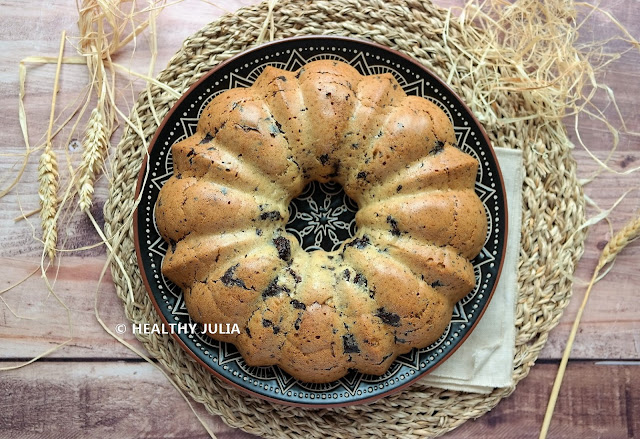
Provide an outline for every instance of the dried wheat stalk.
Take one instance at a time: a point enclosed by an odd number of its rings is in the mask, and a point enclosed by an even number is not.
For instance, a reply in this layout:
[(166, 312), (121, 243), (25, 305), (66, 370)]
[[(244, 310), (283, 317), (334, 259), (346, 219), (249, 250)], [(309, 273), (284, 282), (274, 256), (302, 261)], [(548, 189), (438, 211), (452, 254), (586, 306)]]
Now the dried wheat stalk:
[(640, 237), (640, 214), (628, 222), (606, 245), (601, 254), (596, 270), (598, 272), (606, 265), (613, 261), (618, 254), (631, 242), (639, 237)]
[(55, 258), (57, 238), (57, 227), (56, 222), (57, 218), (58, 200), (57, 194), (59, 184), (57, 159), (51, 143), (53, 122), (55, 113), (55, 105), (58, 92), (58, 88), (62, 57), (64, 50), (66, 35), (66, 31), (63, 31), (61, 37), (54, 84), (47, 138), (44, 151), (40, 158), (38, 170), (39, 191), (38, 192), (40, 200), (44, 250), (46, 255), (52, 260)]
[[(107, 16), (113, 14), (113, 5), (108, 2), (103, 4), (90, 0), (84, 1), (79, 13), (80, 15), (78, 25), (81, 32), (80, 50), (86, 57), (86, 63), (96, 88), (98, 100), (95, 108), (93, 109), (86, 128), (83, 144), (82, 162), (79, 168), (79, 206), (82, 212), (88, 211), (92, 204), (95, 180), (98, 175), (108, 148), (113, 121), (105, 118), (107, 107), (105, 99), (108, 85), (106, 81), (106, 72), (104, 64), (104, 58), (109, 57), (108, 42), (104, 33), (103, 19), (109, 21)], [(105, 45), (107, 49), (105, 54)]]
[(56, 155), (52, 148), (50, 143), (47, 143), (44, 151), (40, 158), (38, 170), (39, 180), (39, 194), (41, 209), (40, 213), (42, 224), (44, 248), (45, 252), (52, 261), (55, 257), (57, 238), (57, 233), (56, 220), (58, 204), (58, 199), (57, 195), (59, 182), (58, 177), (58, 168)]
[(631, 242), (640, 236), (640, 213), (637, 216), (626, 223), (624, 227), (615, 234), (607, 244), (603, 250), (593, 274), (592, 278), (588, 286), (572, 327), (554, 383), (543, 422), (540, 434), (538, 439), (546, 439), (553, 414), (574, 341), (581, 321), (582, 316), (590, 295), (593, 286), (597, 281), (600, 270), (608, 264), (614, 261), (615, 257)]
[[(83, 0), (78, 9), (79, 15), (78, 25), (81, 35), (79, 46), (80, 53), (84, 56), (97, 94), (97, 104), (92, 112), (86, 128), (83, 146), (82, 162), (79, 169), (79, 204), (81, 211), (86, 212), (91, 208), (95, 180), (100, 171), (109, 147), (109, 140), (116, 124), (117, 106), (113, 100), (114, 76), (108, 76), (108, 67), (116, 67), (111, 61), (111, 55), (150, 25), (155, 30), (155, 16), (163, 6), (164, 1), (150, 1), (148, 7), (139, 12), (149, 15), (149, 19), (139, 23), (134, 18), (136, 14), (136, 1), (127, 6), (119, 0)], [(154, 69), (150, 68), (150, 77)], [(125, 7), (131, 8), (126, 12)]]
[(91, 208), (94, 189), (94, 181), (99, 172), (104, 160), (104, 157), (109, 146), (109, 135), (101, 109), (97, 107), (92, 112), (88, 123), (83, 145), (82, 163), (80, 167), (79, 188), (79, 206), (82, 211), (86, 211)]

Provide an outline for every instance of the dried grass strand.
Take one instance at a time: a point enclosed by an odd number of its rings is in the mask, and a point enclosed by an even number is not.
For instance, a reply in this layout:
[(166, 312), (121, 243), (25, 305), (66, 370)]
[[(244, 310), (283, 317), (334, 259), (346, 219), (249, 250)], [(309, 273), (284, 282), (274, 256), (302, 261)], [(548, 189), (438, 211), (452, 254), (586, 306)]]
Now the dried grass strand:
[[(579, 144), (602, 169), (616, 174), (625, 175), (638, 171), (640, 167), (619, 171), (606, 164), (618, 145), (619, 131), (594, 103), (598, 89), (605, 92), (623, 132), (634, 136), (640, 134), (628, 129), (610, 88), (598, 82), (596, 75), (621, 54), (605, 54), (603, 49), (607, 41), (621, 40), (631, 45), (626, 51), (640, 49), (640, 44), (613, 15), (595, 5), (560, 1), (548, 2), (525, 0), (509, 3), (499, 0), (470, 0), (461, 11), (459, 21), (461, 25), (475, 24), (483, 30), (481, 34), (472, 32), (486, 42), (468, 50), (471, 58), (477, 60), (491, 53), (495, 70), (518, 72), (518, 76), (505, 76), (497, 74), (493, 84), (482, 84), (478, 100), (485, 103), (493, 101), (490, 96), (497, 91), (511, 91), (522, 93), (528, 102), (537, 102), (538, 113), (532, 116), (525, 114), (507, 118), (496, 117), (501, 123), (516, 123), (530, 117), (544, 116), (549, 121), (560, 120), (570, 115), (576, 118), (575, 124)], [(605, 160), (599, 159), (579, 135), (579, 117), (594, 117), (603, 124), (612, 137), (613, 147)], [(577, 30), (596, 12), (601, 13), (624, 35), (583, 45), (577, 45)], [(586, 16), (577, 24), (578, 8), (586, 11)]]
[(26, 276), (20, 280), (5, 288), (1, 290), (0, 291), (0, 296), (16, 287), (20, 285), (32, 277), (39, 269), (39, 267), (37, 267), (30, 273)]
[(256, 45), (261, 44), (264, 40), (267, 32), (269, 29), (270, 41), (273, 41), (275, 34), (275, 29), (274, 18), (273, 14), (274, 8), (278, 0), (268, 0), (268, 11), (265, 18), (259, 34), (256, 40)]
[[(81, 5), (77, 4), (79, 18), (78, 22), (81, 38), (79, 43), (80, 51), (85, 53), (89, 52), (89, 49), (99, 38), (101, 49), (98, 55), (101, 59), (105, 59), (132, 41), (148, 27), (148, 21), (136, 19), (138, 15), (143, 15), (156, 8), (165, 3), (164, 0), (158, 1), (150, 1), (148, 7), (139, 11), (135, 10), (138, 2), (130, 2), (130, 11), (125, 11), (122, 7), (126, 2), (108, 0), (84, 0)], [(96, 30), (100, 24), (109, 30), (101, 33)]]
[(64, 341), (41, 353), (27, 361), (16, 365), (10, 366), (0, 367), (0, 371), (6, 371), (15, 370), (29, 365), (40, 359), (49, 355), (58, 350), (73, 340), (70, 338)]
[(177, 99), (181, 97), (181, 94), (169, 86), (148, 75), (141, 74), (131, 69), (115, 62), (111, 62), (107, 65), (113, 67), (118, 70), (119, 70), (128, 75), (140, 78), (151, 84), (160, 88), (169, 93), (172, 97)]
[(4, 298), (1, 294), (0, 296), (0, 300), (14, 317), (18, 319), (29, 320), (36, 320), (36, 319), (32, 317), (28, 317), (20, 315), (14, 310)]
[[(105, 90), (108, 86), (105, 68), (103, 61), (104, 54), (103, 45), (109, 41), (104, 39), (104, 11), (109, 9), (111, 3), (98, 0), (97, 4), (92, 1), (85, 1), (84, 6), (80, 11), (78, 25), (81, 32), (81, 41), (79, 46), (86, 59), (86, 63), (92, 79), (92, 89), (95, 85), (97, 96), (97, 105), (92, 111), (86, 127), (83, 142), (83, 151), (81, 164), (78, 171), (80, 175), (78, 183), (79, 205), (81, 211), (86, 212), (91, 208), (94, 189), (94, 182), (99, 172), (108, 149), (113, 119), (104, 116), (109, 112), (108, 104), (105, 100)], [(69, 172), (73, 175), (73, 169)], [(106, 56), (110, 56), (107, 51)]]
[[(57, 64), (58, 60), (58, 57), (38, 56), (29, 56), (21, 60), (21, 64), (31, 63), (32, 64)], [(76, 56), (74, 57), (62, 57), (61, 64), (77, 64), (86, 65), (86, 60), (84, 57)]]
[[(58, 63), (58, 57), (50, 57), (30, 56), (21, 60), (19, 64), (19, 85), (18, 108), (18, 115), (19, 123), (25, 146), (25, 152), (21, 155), (23, 159), (19, 169), (16, 175), (9, 185), (0, 191), (0, 199), (8, 194), (20, 181), (26, 169), (28, 161), (32, 153), (41, 146), (32, 147), (29, 139), (28, 126), (28, 122), (24, 102), (27, 71), (27, 64), (45, 64)], [(62, 64), (85, 64), (84, 59), (69, 57), (62, 57)], [(73, 117), (75, 113), (72, 113), (66, 120), (51, 133), (51, 139), (54, 139), (60, 131)], [(43, 136), (46, 143), (46, 132)]]
[(19, 87), (18, 108), (19, 122), (25, 145), (25, 150), (22, 164), (16, 176), (8, 186), (0, 192), (0, 199), (8, 193), (15, 187), (22, 177), (27, 166), (28, 161), (32, 152), (29, 139), (27, 120), (25, 107), (24, 104), (25, 91), (26, 73), (26, 65), (21, 61), (19, 65)]
[[(155, 10), (149, 13), (149, 28), (151, 37), (150, 40), (150, 50), (151, 54), (149, 63), (147, 76), (152, 77), (155, 67), (157, 56), (157, 39), (156, 18), (158, 11)], [(152, 110), (152, 114), (157, 125), (160, 126), (161, 120), (156, 111), (154, 105), (149, 106)], [(152, 96), (150, 84), (148, 82), (146, 89), (146, 93), (149, 100), (153, 103), (153, 96)]]

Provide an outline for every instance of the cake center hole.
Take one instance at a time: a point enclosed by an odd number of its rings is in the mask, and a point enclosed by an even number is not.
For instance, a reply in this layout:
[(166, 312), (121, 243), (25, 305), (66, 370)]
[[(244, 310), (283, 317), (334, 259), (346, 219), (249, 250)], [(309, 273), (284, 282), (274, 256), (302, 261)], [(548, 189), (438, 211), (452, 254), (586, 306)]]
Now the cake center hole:
[(352, 199), (348, 197), (339, 183), (332, 182), (328, 183), (311, 182), (306, 186), (301, 194), (289, 204), (289, 220), (286, 226), (286, 231), (294, 235), (304, 250), (311, 252), (317, 250), (333, 251), (339, 248), (342, 243), (355, 235), (356, 228), (355, 221), (355, 215), (358, 209), (357, 205)]

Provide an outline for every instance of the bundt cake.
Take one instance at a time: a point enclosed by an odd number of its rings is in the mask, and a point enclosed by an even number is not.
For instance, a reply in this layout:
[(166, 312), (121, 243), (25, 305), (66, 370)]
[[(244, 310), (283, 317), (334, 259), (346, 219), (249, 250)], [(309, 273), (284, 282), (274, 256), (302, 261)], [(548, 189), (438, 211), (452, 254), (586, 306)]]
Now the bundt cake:
[[(161, 189), (155, 211), (158, 230), (169, 245), (162, 267), (163, 274), (182, 289), (190, 317), (199, 323), (237, 323), (241, 333), (211, 335), (217, 339), (234, 344), (250, 366), (277, 365), (296, 378), (308, 382), (329, 382), (340, 378), (352, 368), (367, 374), (383, 374), (399, 354), (430, 345), (441, 336), (450, 321), (454, 304), (474, 288), (475, 276), (471, 261), (484, 245), (487, 225), (484, 207), (474, 190), (478, 162), (456, 148), (453, 126), (444, 112), (429, 100), (406, 94), (390, 73), (364, 76), (345, 63), (324, 60), (314, 61), (293, 72), (267, 67), (251, 87), (231, 89), (215, 97), (201, 114), (195, 135), (173, 145), (174, 174)], [(285, 231), (289, 204), (310, 181), (337, 182), (358, 205), (356, 235), (332, 252), (303, 250), (295, 237)]]

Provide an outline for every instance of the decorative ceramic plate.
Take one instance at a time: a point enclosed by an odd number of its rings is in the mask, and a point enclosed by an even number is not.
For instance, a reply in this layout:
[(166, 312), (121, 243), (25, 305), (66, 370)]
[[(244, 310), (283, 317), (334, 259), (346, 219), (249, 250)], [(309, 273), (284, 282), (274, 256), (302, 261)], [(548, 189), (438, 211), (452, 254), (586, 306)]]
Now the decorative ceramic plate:
[[(173, 336), (192, 356), (218, 377), (256, 396), (287, 404), (314, 407), (345, 405), (367, 402), (397, 391), (432, 370), (449, 356), (465, 339), (483, 314), (497, 283), (505, 250), (507, 222), (506, 202), (501, 174), (495, 156), (484, 131), (465, 105), (440, 79), (407, 56), (370, 42), (340, 37), (323, 36), (286, 39), (260, 46), (238, 55), (215, 67), (188, 90), (169, 112), (151, 143), (146, 180), (144, 165), (139, 179), (137, 193), (142, 192), (141, 202), (135, 215), (134, 229), (139, 263), (148, 292), (164, 323), (191, 323), (180, 289), (163, 276), (160, 269), (167, 250), (167, 245), (157, 231), (154, 218), (155, 203), (160, 189), (174, 172), (170, 146), (194, 134), (201, 112), (215, 96), (230, 88), (251, 86), (267, 65), (293, 71), (314, 60), (333, 59), (348, 63), (364, 75), (391, 72), (407, 94), (422, 96), (439, 105), (453, 122), (459, 148), (475, 157), (480, 165), (475, 188), (487, 211), (488, 232), (483, 250), (473, 261), (476, 277), (476, 288), (455, 306), (451, 323), (439, 339), (429, 347), (400, 356), (383, 376), (375, 376), (351, 372), (340, 380), (325, 384), (311, 384), (298, 381), (277, 367), (249, 367), (233, 345), (216, 341), (198, 332), (174, 331)], [(333, 250), (354, 234), (356, 205), (345, 194), (339, 184), (311, 183), (290, 207), (290, 219), (286, 227), (309, 252), (318, 249)]]

